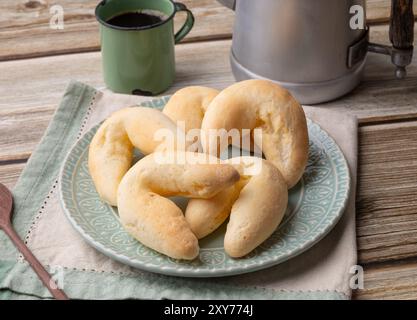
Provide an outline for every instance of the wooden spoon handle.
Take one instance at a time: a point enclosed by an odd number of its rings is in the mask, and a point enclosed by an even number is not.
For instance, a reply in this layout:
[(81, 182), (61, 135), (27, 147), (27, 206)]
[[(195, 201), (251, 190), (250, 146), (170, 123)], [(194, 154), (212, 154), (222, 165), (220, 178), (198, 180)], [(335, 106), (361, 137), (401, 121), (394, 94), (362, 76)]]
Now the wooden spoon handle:
[(30, 265), (36, 273), (42, 282), (48, 289), (54, 298), (58, 300), (67, 300), (69, 299), (63, 291), (59, 289), (49, 274), (20, 238), (11, 225), (3, 226), (3, 229), (8, 236), (15, 245), (17, 249), (21, 252)]

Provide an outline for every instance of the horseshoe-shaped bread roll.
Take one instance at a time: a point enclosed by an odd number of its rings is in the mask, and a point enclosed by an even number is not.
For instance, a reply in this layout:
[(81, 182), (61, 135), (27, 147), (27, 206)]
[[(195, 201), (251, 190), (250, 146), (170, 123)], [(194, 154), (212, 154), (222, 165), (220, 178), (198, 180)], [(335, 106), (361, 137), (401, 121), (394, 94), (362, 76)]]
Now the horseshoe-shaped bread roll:
[(231, 186), (239, 180), (239, 173), (233, 166), (226, 164), (210, 164), (207, 155), (199, 154), (191, 155), (198, 158), (198, 163), (190, 164), (186, 161), (177, 161), (176, 153), (160, 153), (156, 152), (138, 161), (124, 176), (118, 188), (118, 207), (121, 223), (130, 234), (143, 244), (159, 252), (176, 259), (194, 259), (198, 254), (199, 250), (198, 241), (185, 219), (183, 212), (170, 200), (164, 197), (180, 195), (188, 197), (203, 198), (210, 198), (222, 190)]
[(257, 247), (272, 235), (280, 223), (285, 213), (288, 203), (288, 191), (286, 182), (278, 169), (270, 162), (259, 158), (249, 157), (243, 157), (241, 161), (245, 164), (246, 168), (241, 166), (240, 172), (244, 175), (244, 171), (256, 161), (261, 161), (260, 172), (248, 177), (247, 183), (245, 184), (231, 210), (230, 219), (228, 223), (224, 241), (224, 247), (227, 254), (232, 257), (236, 258), (245, 256)]
[[(227, 160), (223, 162), (231, 164), (240, 172), (241, 180), (233, 186), (220, 192), (211, 199), (190, 199), (185, 214), (186, 219), (192, 231), (200, 239), (213, 232), (231, 215), (230, 221), (228, 225), (225, 240), (225, 250), (231, 257), (239, 257), (247, 254), (268, 238), (278, 226), (286, 210), (288, 199), (288, 193), (285, 181), (277, 168), (269, 161), (251, 157), (242, 157)], [(249, 169), (255, 165), (259, 166), (255, 172)]]
[(185, 217), (192, 231), (198, 239), (202, 239), (210, 234), (223, 224), (223, 223), (229, 216), (233, 205), (239, 196), (241, 190), (247, 182), (247, 178), (242, 175), (240, 181), (231, 187), (216, 194), (213, 198), (207, 199), (190, 199), (187, 205), (185, 213)]
[(185, 123), (185, 132), (188, 132), (193, 129), (200, 129), (204, 115), (210, 103), (219, 93), (219, 91), (211, 88), (199, 86), (190, 86), (179, 90), (171, 97), (163, 109), (163, 113), (175, 122), (182, 121)]
[(172, 137), (186, 141), (185, 136), (177, 127), (173, 121), (161, 112), (155, 109), (142, 107), (133, 107), (120, 110), (112, 114), (100, 127), (93, 138), (89, 148), (88, 166), (93, 181), (98, 193), (103, 200), (113, 206), (117, 205), (117, 189), (122, 178), (132, 165), (134, 147), (138, 148), (143, 154), (148, 154), (156, 150), (164, 141), (156, 140), (155, 134), (158, 130), (162, 129), (172, 133)]
[[(190, 86), (179, 90), (172, 96), (164, 107), (163, 112), (178, 125), (179, 123), (183, 123), (184, 127), (182, 129), (187, 133), (195, 129), (200, 130), (205, 113), (209, 105), (212, 101), (219, 93), (220, 91), (211, 88), (200, 86)], [(254, 151), (254, 143), (252, 137), (249, 135), (243, 138), (236, 146), (245, 150)], [(202, 149), (199, 143), (195, 145), (194, 149), (198, 148)], [(199, 140), (200, 134), (194, 134)]]
[[(274, 164), (281, 172), (289, 188), (293, 187), (300, 179), (304, 171), (308, 157), (308, 133), (305, 114), (301, 106), (291, 95), (288, 91), (269, 81), (263, 80), (247, 80), (235, 84), (227, 88), (214, 98), (206, 112), (202, 124), (202, 144), (205, 152), (215, 155), (222, 151), (217, 149), (226, 147), (228, 143), (228, 136), (224, 131), (261, 128), (262, 136), (254, 134), (253, 139), (258, 146), (262, 146), (262, 150), (266, 158)], [(213, 133), (213, 129), (222, 130), (219, 139)]]

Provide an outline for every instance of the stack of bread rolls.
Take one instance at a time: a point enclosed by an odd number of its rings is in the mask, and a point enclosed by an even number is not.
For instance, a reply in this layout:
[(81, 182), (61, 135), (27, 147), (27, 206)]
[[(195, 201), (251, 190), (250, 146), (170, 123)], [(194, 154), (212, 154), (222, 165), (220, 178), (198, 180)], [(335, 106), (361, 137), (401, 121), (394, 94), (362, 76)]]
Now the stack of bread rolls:
[[(288, 190), (298, 182), (304, 172), (308, 156), (308, 133), (305, 115), (301, 106), (286, 90), (271, 82), (264, 80), (249, 80), (237, 83), (221, 91), (203, 87), (188, 87), (178, 91), (170, 99), (162, 112), (155, 109), (140, 107), (123, 109), (113, 114), (101, 125), (90, 144), (89, 153), (89, 170), (96, 188), (103, 201), (118, 208), (121, 223), (130, 234), (143, 244), (172, 258), (191, 260), (199, 255), (198, 240), (210, 234), (229, 218), (224, 243), (225, 252), (232, 257), (237, 258), (245, 256), (267, 239), (276, 230), (284, 215), (288, 201)], [(262, 149), (265, 159), (254, 157), (243, 157), (226, 160), (219, 160), (220, 153), (230, 142), (227, 131), (250, 129), (250, 141)], [(184, 143), (164, 144), (157, 133), (162, 129)], [(184, 214), (169, 196), (182, 196), (190, 198)], [(132, 166), (134, 148), (147, 155)], [(193, 130), (199, 130), (198, 142), (187, 140), (187, 133)], [(255, 173), (251, 173), (250, 167), (261, 168)], [(213, 132), (225, 134), (214, 137)], [(195, 161), (178, 161), (190, 158)], [(197, 143), (200, 148), (195, 152)]]

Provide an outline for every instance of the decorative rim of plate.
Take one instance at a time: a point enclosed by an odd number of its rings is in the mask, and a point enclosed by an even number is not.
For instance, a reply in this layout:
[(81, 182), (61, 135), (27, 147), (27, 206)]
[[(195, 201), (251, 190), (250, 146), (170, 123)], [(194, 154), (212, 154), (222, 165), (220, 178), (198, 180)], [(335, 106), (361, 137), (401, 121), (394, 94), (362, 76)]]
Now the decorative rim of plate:
[[(94, 239), (78, 224), (72, 216), (71, 209), (68, 207), (63, 194), (64, 171), (66, 170), (69, 159), (73, 153), (75, 148), (86, 139), (86, 136), (98, 128), (100, 123), (93, 127), (75, 142), (66, 156), (59, 174), (59, 192), (61, 205), (67, 218), (76, 231), (93, 247), (104, 254), (124, 264), (146, 271), (168, 275), (184, 277), (221, 277), (242, 274), (268, 268), (286, 261), (295, 257), (308, 250), (327, 235), (334, 227), (343, 215), (349, 197), (351, 180), (349, 168), (345, 157), (340, 148), (331, 136), (316, 123), (309, 119), (307, 119), (309, 131), (313, 131), (320, 136), (320, 143), (327, 142), (326, 150), (329, 158), (334, 164), (337, 159), (338, 164), (334, 165), (337, 180), (335, 194), (344, 199), (332, 206), (327, 215), (329, 218), (327, 224), (321, 224), (311, 233), (308, 240), (293, 248), (287, 255), (283, 256), (272, 257), (267, 260), (261, 259), (252, 264), (242, 265), (231, 267), (223, 267), (211, 269), (187, 268), (183, 267), (179, 264), (174, 264), (170, 267), (162, 266), (157, 266), (151, 263), (130, 260), (127, 256), (117, 253), (112, 249)], [(161, 100), (166, 100), (166, 96), (162, 98), (152, 100), (147, 103), (157, 102), (161, 104)]]

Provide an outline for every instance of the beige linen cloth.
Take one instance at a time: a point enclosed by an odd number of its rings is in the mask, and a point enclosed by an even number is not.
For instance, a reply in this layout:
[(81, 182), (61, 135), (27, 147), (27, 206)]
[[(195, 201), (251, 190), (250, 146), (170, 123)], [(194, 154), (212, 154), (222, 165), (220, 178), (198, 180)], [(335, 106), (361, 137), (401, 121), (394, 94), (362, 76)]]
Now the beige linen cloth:
[[(277, 266), (254, 273), (224, 278), (212, 279), (213, 283), (234, 284), (245, 285), (262, 289), (272, 289), (278, 292), (287, 293), (307, 292), (330, 293), (337, 293), (341, 298), (349, 299), (351, 295), (349, 283), (352, 276), (351, 269), (357, 262), (355, 226), (355, 196), (357, 157), (357, 118), (346, 114), (331, 112), (324, 108), (304, 107), (309, 118), (318, 123), (334, 138), (344, 153), (350, 167), (352, 182), (350, 199), (345, 213), (340, 221), (330, 234), (308, 251), (297, 257)], [(90, 247), (72, 227), (65, 217), (61, 207), (58, 193), (54, 192), (37, 218), (26, 239), (30, 248), (43, 264), (50, 267), (57, 266), (73, 269), (132, 276), (143, 271), (133, 269), (114, 261)], [(127, 106), (138, 104), (149, 98), (134, 96), (119, 95), (108, 92), (98, 91), (90, 110), (83, 129), (84, 132), (105, 118), (114, 111)], [(222, 299), (221, 295), (210, 299)]]

